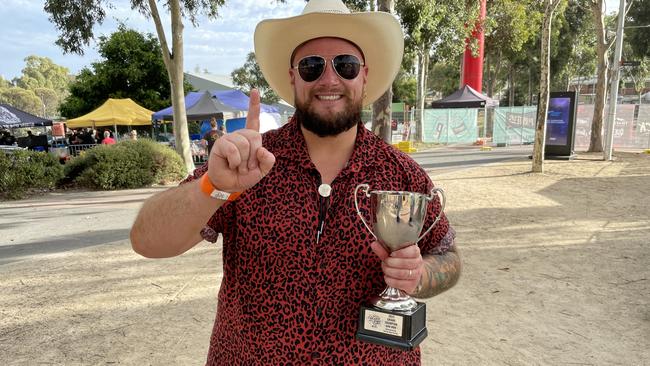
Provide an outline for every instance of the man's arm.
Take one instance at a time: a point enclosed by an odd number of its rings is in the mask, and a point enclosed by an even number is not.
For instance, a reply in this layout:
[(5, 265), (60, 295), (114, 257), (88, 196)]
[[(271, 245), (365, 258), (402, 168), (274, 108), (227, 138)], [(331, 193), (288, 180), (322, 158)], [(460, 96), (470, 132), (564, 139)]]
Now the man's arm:
[(447, 290), (455, 285), (460, 277), (461, 267), (460, 257), (455, 247), (453, 247), (443, 254), (437, 255), (425, 255), (422, 257), (423, 263), (423, 269), (419, 284), (412, 295), (418, 298), (427, 298), (435, 296)]
[[(183, 253), (201, 241), (200, 232), (213, 214), (225, 201), (209, 197), (201, 189), (199, 179), (156, 195), (147, 200), (141, 209), (133, 225), (130, 236), (133, 249), (143, 256), (157, 258), (174, 256)], [(249, 109), (245, 128), (218, 140), (211, 152), (208, 164), (208, 170), (204, 173), (213, 187), (225, 192), (241, 192), (254, 186), (271, 170), (275, 162), (275, 156), (262, 146), (262, 138), (259, 132), (260, 99), (258, 90), (251, 90)]]
[(146, 257), (157, 258), (172, 257), (183, 253), (191, 248), (201, 241), (200, 231), (214, 213), (225, 201), (209, 198), (200, 190), (199, 181), (196, 180), (154, 195), (146, 200), (139, 213), (132, 227), (130, 234), (131, 243), (135, 252)]

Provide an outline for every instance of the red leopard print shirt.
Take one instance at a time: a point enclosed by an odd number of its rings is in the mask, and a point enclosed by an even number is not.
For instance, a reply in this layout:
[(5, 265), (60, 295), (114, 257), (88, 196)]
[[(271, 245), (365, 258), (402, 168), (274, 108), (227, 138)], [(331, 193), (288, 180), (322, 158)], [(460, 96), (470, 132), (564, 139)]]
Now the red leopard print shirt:
[[(204, 239), (215, 242), (219, 233), (223, 233), (223, 278), (218, 298), (218, 307), (206, 365), (386, 365), (399, 366), (420, 364), (420, 349), (409, 352), (355, 340), (360, 305), (385, 288), (380, 261), (369, 247), (373, 239), (355, 212), (353, 193), (357, 184), (366, 183), (373, 190), (390, 190), (413, 191), (428, 194), (433, 185), (426, 173), (409, 157), (386, 144), (360, 124), (354, 150), (347, 166), (334, 180), (323, 231), (318, 241), (319, 212), (323, 201), (319, 195), (320, 176), (308, 155), (303, 137), (297, 122), (293, 120), (280, 129), (263, 134), (263, 145), (276, 156), (276, 164), (270, 173), (255, 186), (243, 193), (237, 201), (227, 203), (216, 212), (202, 231)], [(454, 233), (444, 214), (439, 223), (419, 244), (422, 253), (443, 253), (453, 246)], [(429, 204), (427, 227), (441, 208), (437, 199), (434, 204)], [(208, 168), (204, 165), (187, 178), (186, 182), (199, 178)], [(360, 209), (367, 214), (370, 201), (359, 195)]]

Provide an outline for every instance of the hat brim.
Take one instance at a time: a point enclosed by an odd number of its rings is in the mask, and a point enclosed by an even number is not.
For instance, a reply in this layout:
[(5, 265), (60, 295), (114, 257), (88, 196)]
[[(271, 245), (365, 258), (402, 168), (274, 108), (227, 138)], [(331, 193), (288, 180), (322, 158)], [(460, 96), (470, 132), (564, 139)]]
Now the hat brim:
[(383, 12), (365, 12), (348, 14), (332, 13), (310, 13), (288, 18), (264, 20), (257, 25), (254, 37), (255, 53), (259, 67), (270, 86), (281, 98), (294, 107), (294, 90), (291, 85), (289, 72), (291, 55), (297, 46), (311, 39), (326, 37), (333, 37), (345, 39), (355, 44), (362, 50), (368, 70), (366, 89), (366, 95), (363, 101), (364, 106), (374, 102), (386, 92), (399, 71), (403, 55), (404, 39), (400, 24), (391, 14)]

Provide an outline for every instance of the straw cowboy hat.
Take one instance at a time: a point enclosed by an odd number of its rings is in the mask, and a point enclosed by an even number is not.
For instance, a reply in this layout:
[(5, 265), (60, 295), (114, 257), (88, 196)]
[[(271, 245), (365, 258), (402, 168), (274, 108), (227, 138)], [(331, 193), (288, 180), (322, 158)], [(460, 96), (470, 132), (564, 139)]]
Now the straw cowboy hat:
[(292, 65), (290, 58), (294, 50), (303, 43), (312, 39), (324, 37), (335, 37), (347, 40), (358, 46), (363, 53), (368, 72), (365, 97), (362, 105), (371, 104), (386, 92), (398, 73), (403, 56), (404, 38), (400, 24), (394, 16), (385, 12), (365, 12), (353, 13), (339, 0), (311, 0), (306, 5), (301, 15), (282, 19), (270, 19), (261, 21), (256, 28), (254, 36), (255, 54), (261, 70), (268, 83), (284, 101), (294, 106), (294, 92), (290, 82), (289, 70)]

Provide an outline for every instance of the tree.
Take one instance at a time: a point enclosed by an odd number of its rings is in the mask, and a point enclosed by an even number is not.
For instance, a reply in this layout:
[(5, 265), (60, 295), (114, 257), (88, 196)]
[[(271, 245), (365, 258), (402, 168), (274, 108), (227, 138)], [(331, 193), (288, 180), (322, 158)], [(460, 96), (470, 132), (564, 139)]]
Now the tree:
[(42, 116), (46, 118), (55, 115), (60, 101), (60, 95), (54, 90), (49, 88), (43, 87), (38, 87), (33, 90), (34, 94), (40, 99), (42, 106)]
[[(170, 102), (169, 78), (165, 68), (158, 40), (151, 34), (143, 34), (120, 25), (117, 31), (108, 36), (100, 36), (98, 48), (101, 60), (92, 64), (90, 68), (84, 68), (70, 86), (70, 95), (62, 104), (60, 109), (63, 116), (71, 118), (87, 113), (104, 103), (107, 98), (130, 98), (147, 108), (153, 110), (158, 110), (168, 106)], [(185, 90), (190, 89), (186, 84)]]
[(559, 4), (563, 0), (544, 0), (544, 15), (542, 19), (542, 29), (540, 65), (540, 96), (537, 111), (535, 141), (534, 145), (532, 171), (542, 173), (543, 169), (544, 151), (545, 147), (546, 123), (548, 111), (549, 90), (550, 82), (550, 48), (552, 24), (554, 13)]
[(52, 90), (62, 96), (66, 93), (70, 78), (68, 69), (62, 66), (57, 65), (50, 59), (46, 57), (41, 57), (34, 55), (30, 55), (24, 59), (26, 64), (22, 71), (22, 76), (14, 80), (15, 85), (26, 89), (47, 88)]
[(627, 14), (626, 25), (626, 38), (631, 46), (634, 56), (639, 58), (650, 57), (650, 26), (650, 7), (647, 1), (636, 1), (631, 6)]
[(538, 47), (532, 47), (535, 43), (541, 23), (542, 16), (537, 0), (516, 1), (512, 0), (492, 0), (487, 2), (488, 17), (486, 23), (485, 53), (486, 57), (486, 91), (488, 96), (493, 97), (496, 91), (502, 88), (502, 80), (509, 79), (509, 102), (512, 103), (514, 90), (513, 81), (517, 66), (524, 64), (529, 67), (529, 63), (538, 57), (527, 50), (538, 49)]
[(246, 61), (243, 66), (234, 70), (231, 75), (234, 85), (244, 92), (247, 93), (254, 88), (260, 92), (261, 100), (264, 103), (270, 104), (277, 103), (280, 99), (270, 86), (264, 77), (258, 64), (257, 63), (254, 52), (250, 52), (247, 56)]
[(417, 81), (414, 75), (401, 69), (397, 76), (392, 85), (393, 93), (393, 102), (403, 102), (411, 106), (415, 105), (417, 93)]
[(422, 135), (424, 108), (424, 101), (426, 94), (427, 77), (430, 59), (436, 62), (442, 62), (450, 60), (456, 60), (465, 50), (465, 40), (470, 36), (472, 29), (465, 24), (474, 24), (478, 11), (478, 7), (467, 7), (464, 1), (446, 0), (433, 1), (429, 0), (401, 0), (396, 2), (395, 8), (402, 22), (402, 26), (405, 30), (405, 47), (407, 52), (416, 55), (418, 75), (417, 80), (418, 89), (416, 107), (419, 114), (416, 120), (416, 132), (414, 137), (416, 141), (421, 141)]
[(14, 107), (35, 115), (43, 116), (43, 109), (41, 101), (37, 95), (31, 90), (18, 87), (8, 87), (10, 88), (0, 89), (0, 102), (8, 104)]
[[(157, 6), (156, 0), (130, 0), (131, 8), (153, 19), (160, 43), (164, 62), (170, 82), (174, 120), (174, 132), (177, 150), (183, 159), (188, 171), (192, 171), (194, 166), (191, 154), (184, 97), (183, 66), (183, 16), (187, 17), (193, 25), (197, 26), (197, 16), (201, 11), (210, 18), (216, 18), (218, 8), (224, 4), (224, 0), (197, 0), (189, 1), (165, 0), (165, 7), (169, 10), (171, 17), (171, 29), (172, 41), (170, 49)], [(108, 4), (108, 0), (87, 0), (83, 1), (69, 0), (45, 0), (44, 10), (50, 15), (50, 19), (60, 32), (56, 44), (60, 46), (65, 53), (74, 53), (83, 54), (83, 49), (94, 38), (93, 29), (97, 23), (101, 24), (106, 15), (103, 5)]]
[[(390, 85), (385, 93), (377, 100), (373, 104), (373, 119), (371, 128), (374, 133), (388, 143), (392, 143), (392, 131), (391, 127), (392, 113), (392, 105), (393, 93), (392, 88)], [(378, 0), (378, 11), (387, 12), (394, 15), (394, 0)]]
[(638, 98), (639, 105), (642, 104), (642, 94), (645, 89), (646, 82), (650, 77), (650, 57), (647, 57), (640, 61), (639, 66), (623, 67), (623, 79), (631, 83), (639, 99)]

